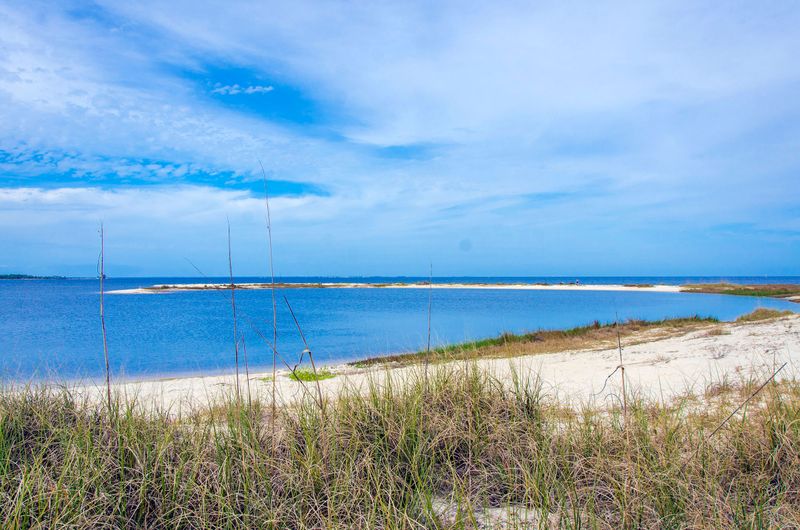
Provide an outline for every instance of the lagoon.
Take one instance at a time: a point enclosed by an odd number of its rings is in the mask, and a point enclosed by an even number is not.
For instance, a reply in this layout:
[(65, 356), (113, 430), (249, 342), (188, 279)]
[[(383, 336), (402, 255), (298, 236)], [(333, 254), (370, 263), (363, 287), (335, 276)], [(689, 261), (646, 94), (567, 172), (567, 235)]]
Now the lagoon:
[[(542, 291), (438, 289), (327, 289), (281, 289), (278, 294), (278, 348), (285, 360), (293, 364), (304, 347), (282, 298), (286, 294), (317, 358), (326, 365), (426, 347), (428, 295), (432, 296), (432, 344), (439, 345), (498, 335), (503, 331), (518, 332), (572, 327), (598, 321), (633, 318), (650, 319), (698, 315), (730, 320), (760, 307), (800, 311), (799, 304), (776, 299), (685, 293), (591, 291)], [(164, 295), (106, 295), (106, 321), (112, 370), (116, 377), (143, 378), (232, 371), (234, 359), (231, 309), (229, 291), (188, 291)], [(98, 307), (98, 283), (96, 279), (63, 280), (9, 280), (0, 282), (0, 374), (4, 380), (95, 378), (103, 373), (103, 359)], [(271, 351), (259, 334), (272, 337), (272, 302), (270, 290), (236, 291), (239, 330), (243, 334), (251, 369), (267, 369), (272, 363)], [(800, 278), (603, 277), (578, 279), (585, 284), (683, 284), (724, 280), (739, 283), (800, 283)], [(106, 280), (106, 290), (129, 289), (160, 283), (226, 282), (224, 278), (114, 278)], [(483, 282), (574, 282), (576, 278), (434, 278), (434, 283)], [(426, 280), (422, 278), (285, 278), (281, 281), (325, 282), (336, 281), (394, 282)], [(240, 278), (236, 281), (266, 281), (262, 279)]]

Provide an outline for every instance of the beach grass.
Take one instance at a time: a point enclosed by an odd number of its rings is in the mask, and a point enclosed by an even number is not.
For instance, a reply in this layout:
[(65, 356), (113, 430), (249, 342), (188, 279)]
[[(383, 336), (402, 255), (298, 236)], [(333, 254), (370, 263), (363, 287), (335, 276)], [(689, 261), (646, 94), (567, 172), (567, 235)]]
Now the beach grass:
[(664, 404), (629, 395), (626, 418), (616, 405), (566, 408), (546, 395), (535, 380), (521, 374), (504, 383), (468, 363), (433, 367), (424, 379), (421, 371), (346, 391), (326, 402), (327, 414), (311, 399), (271, 414), (269, 405), (256, 400), (246, 406), (232, 394), (225, 401), (182, 415), (114, 398), (111, 409), (63, 388), (35, 386), (0, 393), (0, 528), (412, 528), (795, 528), (800, 518), (800, 386), (791, 380), (766, 386), (738, 416), (709, 439), (709, 435), (757, 384), (755, 380), (721, 386), (707, 400), (686, 399)]
[(793, 315), (792, 311), (785, 310), (783, 311), (766, 308), (758, 308), (752, 312), (741, 316), (736, 319), (736, 322), (755, 322)]

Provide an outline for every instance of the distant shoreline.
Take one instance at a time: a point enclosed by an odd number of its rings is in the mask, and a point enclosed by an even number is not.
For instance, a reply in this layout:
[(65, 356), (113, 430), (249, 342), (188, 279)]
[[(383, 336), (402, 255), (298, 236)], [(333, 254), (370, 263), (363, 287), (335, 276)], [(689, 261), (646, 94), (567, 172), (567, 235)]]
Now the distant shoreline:
[[(625, 291), (648, 292), (681, 292), (681, 286), (675, 285), (630, 284), (626, 285), (613, 284), (539, 283), (439, 283), (417, 282), (405, 283), (401, 282), (389, 283), (331, 282), (309, 283), (299, 282), (295, 283), (277, 283), (273, 286), (277, 289), (342, 288), (349, 289), (360, 288), (409, 289), (474, 289), (497, 290), (547, 290), (570, 291)], [(231, 288), (231, 283), (198, 283), (196, 284), (160, 284), (147, 287), (106, 291), (106, 294), (166, 294), (187, 291), (203, 291), (226, 290)], [(235, 283), (234, 288), (240, 290), (264, 290), (273, 288), (272, 283)]]
[[(572, 282), (549, 283), (545, 282), (525, 283), (449, 282), (435, 283), (417, 281), (413, 282), (276, 282), (274, 285), (268, 282), (252, 282), (234, 283), (233, 287), (238, 290), (299, 289), (451, 289), (478, 290), (597, 291), (657, 292), (668, 293), (694, 293), (765, 297), (782, 299), (794, 302), (800, 302), (800, 285), (780, 284), (741, 285), (728, 283), (675, 285), (669, 284), (595, 284)], [(160, 284), (144, 287), (106, 291), (106, 294), (166, 294), (190, 291), (212, 291), (229, 290), (233, 286), (229, 283), (188, 283), (186, 284)]]
[(67, 277), (61, 276), (42, 276), (22, 274), (0, 274), (0, 280), (62, 280), (67, 279)]

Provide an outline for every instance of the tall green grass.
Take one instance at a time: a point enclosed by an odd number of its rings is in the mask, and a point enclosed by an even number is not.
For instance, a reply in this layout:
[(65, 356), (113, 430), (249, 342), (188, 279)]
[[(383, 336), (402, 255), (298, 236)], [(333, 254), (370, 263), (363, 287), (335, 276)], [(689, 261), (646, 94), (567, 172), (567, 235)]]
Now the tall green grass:
[(270, 406), (255, 400), (249, 408), (231, 396), (227, 401), (180, 416), (116, 398), (111, 408), (85, 400), (63, 388), (35, 387), (8, 390), (0, 394), (0, 528), (470, 528), (500, 526), (512, 528), (727, 528), (796, 527), (800, 516), (800, 384), (788, 382), (768, 386), (740, 416), (707, 442), (706, 437), (741, 398), (735, 390), (716, 396), (710, 403), (688, 399), (665, 405), (629, 397), (627, 428), (617, 409), (603, 410), (588, 406), (578, 410), (552, 405), (535, 381), (520, 376), (507, 386), (469, 364), (433, 367), (424, 381), (421, 371), (400, 381), (392, 377), (357, 391), (350, 389), (328, 402), (325, 415), (312, 399), (278, 411), (273, 432)]

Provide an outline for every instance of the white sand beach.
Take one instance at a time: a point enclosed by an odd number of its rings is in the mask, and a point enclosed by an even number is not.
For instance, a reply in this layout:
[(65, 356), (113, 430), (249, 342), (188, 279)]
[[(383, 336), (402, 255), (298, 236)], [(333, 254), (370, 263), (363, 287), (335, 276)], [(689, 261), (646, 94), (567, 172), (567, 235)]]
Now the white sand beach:
[[(785, 361), (788, 365), (777, 378), (794, 377), (800, 364), (800, 314), (762, 322), (710, 324), (677, 336), (629, 345), (623, 344), (623, 354), (629, 391), (648, 397), (667, 400), (688, 393), (701, 394), (714, 384), (741, 382), (749, 378), (764, 379)], [(487, 370), (504, 383), (512, 383), (512, 371), (531, 380), (539, 378), (547, 395), (566, 403), (612, 403), (611, 396), (619, 394), (619, 374), (611, 378), (603, 390), (607, 378), (619, 364), (619, 351), (614, 349), (580, 350), (547, 354), (523, 355), (511, 358), (491, 358), (472, 361), (451, 361), (455, 363), (474, 362), (477, 367)], [(128, 397), (137, 396), (140, 404), (169, 408), (174, 414), (209, 403), (235, 390), (235, 376), (230, 374), (126, 382), (115, 385), (115, 390)], [(382, 385), (390, 376), (395, 381), (402, 380), (419, 366), (379, 366), (361, 369), (346, 365), (327, 366), (337, 376), (320, 382), (322, 393), (332, 396), (348, 387), (356, 390), (365, 386), (370, 379)], [(287, 370), (280, 370), (276, 379), (276, 392), (281, 403), (294, 403), (309, 391), (316, 392), (315, 383), (302, 384), (289, 379)], [(271, 372), (250, 374), (250, 390), (254, 396), (269, 402), (272, 389)], [(104, 387), (84, 386), (77, 389), (102, 400)], [(242, 391), (247, 392), (246, 380), (243, 373), (239, 378)]]

